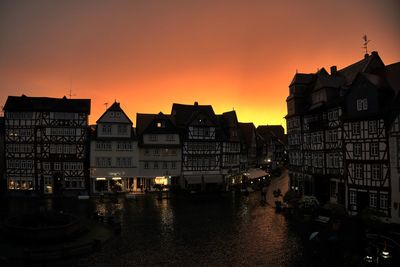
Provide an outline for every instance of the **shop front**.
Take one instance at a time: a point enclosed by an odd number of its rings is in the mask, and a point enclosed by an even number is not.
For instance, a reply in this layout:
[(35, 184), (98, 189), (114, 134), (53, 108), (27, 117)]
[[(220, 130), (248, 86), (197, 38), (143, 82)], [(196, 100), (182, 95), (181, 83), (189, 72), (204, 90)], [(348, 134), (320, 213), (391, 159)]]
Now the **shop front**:
[(93, 193), (111, 193), (126, 192), (127, 190), (127, 182), (128, 178), (126, 177), (119, 177), (115, 176), (113, 177), (107, 176), (109, 177), (95, 177), (93, 180), (92, 189), (93, 187)]

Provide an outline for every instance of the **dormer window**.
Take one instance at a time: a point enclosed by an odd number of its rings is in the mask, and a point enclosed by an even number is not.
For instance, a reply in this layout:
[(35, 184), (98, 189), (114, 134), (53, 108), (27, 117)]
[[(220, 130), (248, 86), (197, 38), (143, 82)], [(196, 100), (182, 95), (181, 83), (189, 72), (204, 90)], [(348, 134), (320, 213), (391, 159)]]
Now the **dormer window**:
[(367, 98), (362, 98), (364, 99), (357, 99), (357, 111), (367, 110), (368, 108), (368, 102)]
[(157, 128), (165, 128), (165, 122), (163, 121), (159, 121), (161, 122), (157, 122)]

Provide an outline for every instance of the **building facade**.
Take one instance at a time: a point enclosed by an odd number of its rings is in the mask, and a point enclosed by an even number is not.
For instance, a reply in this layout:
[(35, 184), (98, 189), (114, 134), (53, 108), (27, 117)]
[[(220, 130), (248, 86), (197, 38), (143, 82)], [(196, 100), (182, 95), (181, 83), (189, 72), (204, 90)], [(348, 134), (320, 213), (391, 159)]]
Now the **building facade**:
[(220, 119), (220, 123), (224, 136), (222, 144), (222, 173), (224, 176), (224, 180), (227, 185), (233, 185), (241, 182), (242, 171), (240, 167), (241, 137), (239, 125), (235, 111), (231, 111), (221, 114), (223, 115), (218, 115)]
[(109, 192), (125, 192), (135, 190), (137, 176), (139, 172), (138, 163), (138, 142), (134, 131), (132, 122), (122, 109), (119, 102), (114, 102), (103, 114), (97, 121), (90, 142), (90, 176), (92, 193)]
[(137, 131), (139, 142), (139, 176), (138, 180), (134, 185), (134, 191), (153, 190), (159, 190), (173, 186), (180, 185), (181, 181), (180, 177), (181, 173), (181, 144), (179, 132), (169, 115), (165, 115), (161, 112), (158, 114), (137, 114)]
[(6, 171), (5, 152), (5, 143), (4, 145), (5, 137), (5, 132), (4, 117), (0, 117), (0, 195), (4, 194), (6, 191), (6, 184), (7, 186), (5, 175)]
[(388, 132), (394, 120), (389, 118), (393, 111), (389, 111), (391, 107), (396, 106), (393, 102), (399, 91), (398, 84), (389, 81), (388, 76), (397, 77), (400, 73), (396, 64), (386, 66), (375, 51), (363, 59), (343, 69), (339, 70), (333, 65), (330, 75), (324, 68), (312, 74), (303, 74), (297, 73), (289, 87), (287, 122), (288, 140), (289, 172), (291, 188), (297, 190), (302, 194), (317, 196), (321, 202), (334, 202), (344, 204), (351, 214), (356, 214), (367, 208), (377, 209), (384, 213), (389, 218), (393, 218), (390, 205), (393, 193), (393, 177), (390, 171), (392, 164), (389, 154), (389, 135), (396, 136), (395, 124), (393, 124), (392, 132)]
[(266, 155), (263, 159), (261, 163), (262, 166), (265, 166), (273, 170), (283, 166), (286, 157), (285, 138), (284, 130), (283, 126), (279, 125), (261, 125), (256, 128), (258, 134), (263, 138), (266, 145)]
[(9, 192), (22, 191), (32, 191), (47, 194), (56, 194), (74, 191), (84, 191), (88, 189), (87, 179), (88, 175), (87, 156), (87, 136), (88, 116), (90, 112), (90, 99), (78, 99), (34, 97), (23, 96), (9, 96), (4, 107), (5, 125), (5, 148), (7, 188)]

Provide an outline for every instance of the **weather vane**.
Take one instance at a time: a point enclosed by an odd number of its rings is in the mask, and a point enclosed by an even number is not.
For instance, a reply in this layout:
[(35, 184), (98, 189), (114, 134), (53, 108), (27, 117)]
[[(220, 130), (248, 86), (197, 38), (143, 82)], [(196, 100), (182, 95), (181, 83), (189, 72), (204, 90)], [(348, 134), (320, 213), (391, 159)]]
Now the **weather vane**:
[(361, 48), (365, 49), (365, 54), (368, 54), (368, 43), (372, 40), (369, 40), (366, 34), (363, 36), (364, 44), (363, 42), (363, 47)]

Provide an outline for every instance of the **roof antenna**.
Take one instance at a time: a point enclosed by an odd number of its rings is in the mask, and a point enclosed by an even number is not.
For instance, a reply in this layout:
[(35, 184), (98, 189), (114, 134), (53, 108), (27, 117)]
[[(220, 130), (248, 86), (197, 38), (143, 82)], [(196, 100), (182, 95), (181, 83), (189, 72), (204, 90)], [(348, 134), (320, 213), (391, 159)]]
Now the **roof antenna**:
[(104, 104), (107, 110), (108, 106), (108, 102), (105, 102)]
[(69, 93), (67, 94), (71, 100), (72, 96), (76, 96), (76, 94), (72, 94), (72, 78), (70, 78), (70, 84)]
[(361, 48), (365, 49), (365, 54), (368, 55), (368, 43), (372, 40), (369, 40), (366, 34), (363, 36), (364, 44), (363, 42), (363, 47)]

